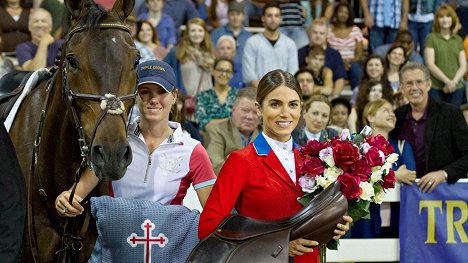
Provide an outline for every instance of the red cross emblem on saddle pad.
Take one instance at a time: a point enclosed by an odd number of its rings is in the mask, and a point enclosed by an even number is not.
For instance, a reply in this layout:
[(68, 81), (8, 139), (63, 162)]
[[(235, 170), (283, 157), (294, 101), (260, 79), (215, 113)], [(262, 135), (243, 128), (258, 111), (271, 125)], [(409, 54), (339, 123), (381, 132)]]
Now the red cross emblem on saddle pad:
[(156, 237), (152, 237), (151, 232), (155, 229), (155, 225), (148, 219), (143, 222), (141, 226), (144, 232), (144, 236), (140, 237), (135, 233), (133, 233), (127, 238), (127, 242), (129, 243), (131, 247), (135, 247), (140, 244), (144, 244), (144, 263), (151, 263), (151, 248), (153, 244), (157, 244), (160, 247), (164, 247), (168, 243), (168, 239), (162, 232)]

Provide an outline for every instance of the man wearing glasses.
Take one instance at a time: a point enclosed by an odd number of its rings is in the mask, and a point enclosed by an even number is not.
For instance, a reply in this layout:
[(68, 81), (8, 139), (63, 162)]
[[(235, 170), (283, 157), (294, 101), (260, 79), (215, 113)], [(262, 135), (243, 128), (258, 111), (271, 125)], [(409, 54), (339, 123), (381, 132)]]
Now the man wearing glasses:
[(420, 178), (418, 185), (422, 192), (432, 192), (438, 184), (442, 182), (454, 183), (459, 179), (467, 176), (468, 170), (468, 129), (461, 110), (447, 103), (431, 100), (428, 94), (432, 84), (429, 71), (424, 65), (416, 62), (409, 62), (400, 70), (400, 88), (404, 96), (410, 103), (395, 110), (397, 122), (391, 137), (408, 141), (413, 148), (415, 156), (417, 177)]

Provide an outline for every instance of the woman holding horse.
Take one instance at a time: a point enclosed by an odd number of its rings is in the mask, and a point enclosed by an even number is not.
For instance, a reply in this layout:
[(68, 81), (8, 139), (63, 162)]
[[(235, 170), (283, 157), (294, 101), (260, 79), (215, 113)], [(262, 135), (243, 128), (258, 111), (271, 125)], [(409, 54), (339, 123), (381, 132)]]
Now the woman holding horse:
[[(231, 153), (223, 166), (200, 218), (199, 231), (199, 239), (206, 238), (224, 218), (229, 215), (234, 208), (241, 215), (263, 220), (273, 220), (290, 216), (301, 210), (302, 206), (296, 199), (303, 194), (298, 182), (297, 170), (301, 160), (297, 146), (293, 141), (291, 134), (300, 119), (302, 108), (302, 97), (300, 85), (293, 75), (282, 70), (275, 70), (266, 74), (261, 80), (258, 87), (256, 104), (263, 121), (263, 130), (253, 142), (243, 149)], [(312, 247), (319, 245), (317, 241), (302, 239), (290, 241), (288, 255), (295, 258), (295, 262), (319, 262), (318, 249)], [(344, 235), (352, 221), (350, 217), (344, 215), (345, 224), (338, 224), (335, 232), (337, 239)]]
[[(201, 144), (184, 133), (179, 123), (169, 121), (169, 117), (177, 98), (177, 90), (175, 86), (175, 76), (172, 68), (165, 62), (154, 60), (141, 63), (138, 67), (138, 90), (137, 103), (140, 113), (140, 119), (130, 124), (128, 138), (132, 149), (133, 159), (122, 179), (111, 182), (111, 193), (115, 197), (122, 197), (153, 201), (168, 205), (180, 205), (191, 183), (194, 187), (202, 206), (204, 205), (210, 193), (215, 177), (208, 155)], [(60, 215), (72, 217), (81, 213), (83, 209), (80, 203), (99, 182), (91, 170), (86, 170), (76, 188), (76, 193), (73, 198), (73, 205), (68, 202), (70, 191), (65, 191), (56, 198), (56, 209)]]

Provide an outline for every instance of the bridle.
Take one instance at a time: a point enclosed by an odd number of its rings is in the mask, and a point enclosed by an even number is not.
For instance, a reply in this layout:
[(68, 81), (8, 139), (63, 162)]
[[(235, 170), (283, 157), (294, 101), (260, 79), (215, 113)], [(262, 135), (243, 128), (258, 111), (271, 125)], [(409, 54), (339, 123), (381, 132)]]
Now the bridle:
[[(124, 116), (125, 112), (123, 101), (128, 100), (133, 100), (132, 105), (134, 104), (136, 96), (136, 86), (134, 93), (118, 97), (113, 94), (106, 94), (102, 95), (82, 93), (75, 93), (70, 86), (67, 77), (69, 64), (66, 60), (67, 45), (75, 34), (91, 28), (90, 26), (78, 26), (69, 32), (62, 47), (61, 63), (62, 69), (62, 94), (72, 113), (75, 128), (79, 136), (79, 142), (82, 160), (80, 165), (76, 172), (74, 180), (74, 185), (70, 194), (69, 202), (71, 203), (79, 180), (84, 169), (88, 166), (93, 169), (89, 154), (98, 128), (104, 118), (107, 114), (116, 115), (120, 115), (125, 126), (127, 124)], [(64, 252), (64, 261), (71, 262), (77, 261), (80, 251), (83, 246), (83, 240), (82, 236), (86, 233), (89, 220), (89, 213), (80, 232), (80, 235), (73, 235), (73, 230), (76, 225), (76, 219), (70, 220), (66, 219), (65, 225), (61, 225), (49, 204), (49, 200), (42, 182), (42, 178), (40, 174), (34, 172), (37, 165), (39, 149), (46, 112), (50, 102), (50, 94), (57, 75), (57, 71), (48, 82), (45, 103), (41, 112), (41, 116), (37, 128), (31, 165), (30, 176), (35, 179), (42, 204), (44, 205), (49, 221), (55, 230), (62, 238), (62, 248), (56, 254)], [(100, 101), (101, 114), (97, 119), (89, 145), (86, 141), (82, 124), (76, 109), (76, 100), (83, 100)], [(35, 262), (40, 262), (35, 233), (36, 233), (32, 207), (28, 205), (28, 216), (29, 236), (33, 258)], [(113, 29), (122, 30), (130, 34), (129, 30), (125, 25), (118, 23), (100, 23), (94, 27), (100, 29)], [(32, 194), (28, 192), (29, 198), (32, 198)], [(135, 62), (138, 63), (139, 54)]]
[[(122, 101), (127, 100), (135, 100), (136, 94), (136, 90), (131, 94), (118, 97), (112, 94), (99, 95), (83, 93), (75, 93), (71, 88), (68, 81), (67, 75), (69, 64), (66, 60), (67, 54), (66, 48), (74, 35), (85, 30), (91, 28), (88, 26), (78, 26), (69, 32), (66, 38), (62, 57), (64, 65), (62, 70), (63, 84), (63, 95), (67, 102), (71, 110), (75, 126), (78, 132), (81, 155), (85, 164), (92, 168), (93, 168), (92, 162), (90, 160), (89, 156), (93, 141), (98, 127), (103, 119), (107, 114), (120, 115), (125, 125), (125, 119), (123, 115), (125, 111), (124, 105)], [(101, 113), (93, 130), (92, 137), (88, 145), (86, 140), (80, 118), (78, 117), (75, 100), (83, 100), (100, 101)], [(116, 29), (125, 31), (130, 34), (129, 30), (125, 25), (117, 23), (99, 23), (96, 28), (103, 29)]]

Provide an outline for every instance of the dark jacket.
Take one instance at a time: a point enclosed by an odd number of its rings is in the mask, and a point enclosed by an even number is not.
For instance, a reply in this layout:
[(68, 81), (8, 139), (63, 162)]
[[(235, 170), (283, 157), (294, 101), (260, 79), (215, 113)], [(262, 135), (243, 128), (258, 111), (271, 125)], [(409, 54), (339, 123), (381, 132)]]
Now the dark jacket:
[[(295, 142), (296, 143), (302, 146), (305, 146), (308, 140), (306, 135), (305, 133), (304, 126), (300, 126), (302, 127), (299, 127), (293, 131), (292, 136)], [(325, 129), (321, 131), (321, 134), (319, 140), (320, 142), (324, 142), (326, 139), (330, 139), (334, 137), (339, 135), (337, 131), (333, 129), (329, 128), (325, 128)]]
[[(467, 177), (468, 171), (468, 129), (462, 113), (459, 109), (447, 103), (435, 101), (430, 99), (427, 111), (427, 120), (425, 128), (424, 140), (425, 150), (425, 163), (427, 172), (442, 170), (446, 171), (448, 175), (448, 183), (455, 183), (458, 179)], [(393, 138), (401, 139), (400, 135), (404, 120), (410, 106), (404, 105), (396, 110), (395, 113), (397, 120), (396, 127), (389, 136)], [(417, 175), (420, 177), (424, 175)], [(415, 149), (414, 145), (411, 146)]]
[(15, 150), (3, 123), (0, 126), (0, 160), (2, 160), (0, 163), (0, 256), (1, 262), (16, 262), (21, 248), (26, 209), (26, 205), (25, 182), (17, 159)]

